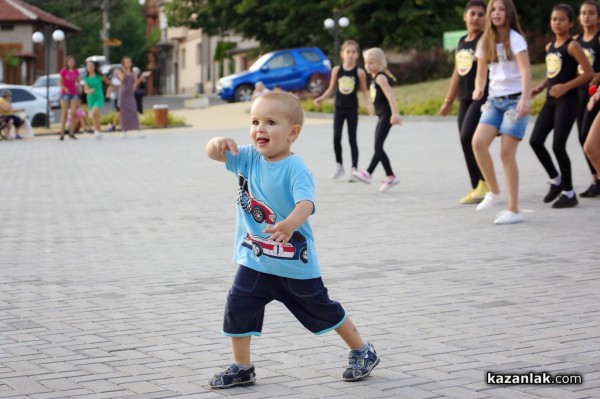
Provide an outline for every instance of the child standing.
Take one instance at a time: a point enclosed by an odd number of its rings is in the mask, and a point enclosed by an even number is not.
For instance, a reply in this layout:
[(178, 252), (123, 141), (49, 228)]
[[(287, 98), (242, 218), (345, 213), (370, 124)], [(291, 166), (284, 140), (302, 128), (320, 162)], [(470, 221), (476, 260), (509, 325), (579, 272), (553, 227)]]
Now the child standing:
[[(577, 117), (577, 121), (580, 142), (583, 148), (590, 131), (590, 127), (600, 109), (600, 103), (593, 102), (593, 107), (588, 110), (587, 108), (590, 97), (590, 89), (595, 91), (600, 79), (600, 31), (598, 27), (600, 11), (600, 6), (595, 0), (588, 0), (583, 2), (580, 8), (579, 20), (584, 32), (576, 36), (576, 39), (581, 46), (591, 64), (594, 71), (594, 76), (589, 83), (582, 86), (578, 89), (579, 93), (579, 109)], [(600, 195), (600, 183), (598, 171), (587, 156), (586, 160), (591, 173), (592, 182), (588, 189), (580, 193), (580, 197), (595, 197)], [(581, 72), (581, 66), (578, 70)]]
[(333, 141), (336, 163), (331, 179), (337, 179), (344, 175), (344, 171), (342, 159), (342, 133), (344, 121), (347, 123), (349, 143), (351, 148), (352, 168), (348, 181), (354, 181), (355, 179), (352, 173), (357, 170), (358, 158), (357, 131), (359, 108), (357, 92), (359, 88), (369, 111), (369, 115), (373, 115), (373, 108), (368, 97), (365, 71), (357, 65), (360, 49), (358, 43), (353, 40), (347, 40), (342, 44), (340, 54), (343, 62), (341, 66), (335, 66), (332, 70), (329, 88), (321, 96), (314, 100), (315, 105), (318, 106), (335, 91), (334, 132), (334, 137)]
[[(335, 329), (350, 348), (349, 365), (342, 375), (345, 381), (354, 381), (366, 378), (380, 361), (372, 344), (364, 341), (339, 303), (330, 299), (320, 276), (319, 262), (316, 255), (312, 230), (307, 219), (314, 211), (314, 183), (310, 172), (300, 157), (291, 152), (291, 146), (300, 134), (304, 116), (300, 102), (293, 94), (282, 92), (268, 92), (257, 98), (252, 105), (250, 137), (253, 144), (239, 147), (232, 138), (214, 137), (206, 146), (207, 155), (214, 160), (225, 162), (226, 169), (237, 175), (239, 181), (237, 219), (234, 260), (239, 266), (233, 285), (228, 294), (222, 333), (230, 337), (234, 363), (224, 371), (216, 373), (208, 383), (213, 388), (226, 388), (250, 385), (255, 381), (254, 367), (251, 363), (251, 337), (261, 335), (265, 306), (273, 300), (281, 301), (306, 328), (315, 334), (322, 334)], [(250, 200), (264, 204), (261, 216), (249, 208)]]
[[(59, 85), (61, 88), (61, 101), (60, 99), (61, 112), (60, 127), (61, 125), (60, 136), (60, 140), (64, 140), (65, 129), (68, 117), (69, 119), (74, 120), (76, 111), (79, 106), (79, 94), (78, 90), (79, 74), (76, 64), (75, 58), (71, 56), (67, 56), (65, 60), (65, 65), (59, 72)], [(76, 139), (72, 123), (69, 127), (69, 138)]]
[[(569, 134), (577, 116), (578, 98), (577, 88), (589, 82), (593, 76), (593, 70), (579, 43), (571, 38), (571, 31), (574, 21), (574, 12), (570, 5), (564, 4), (558, 4), (552, 9), (551, 18), (551, 28), (555, 36), (555, 40), (546, 46), (546, 60), (547, 72), (545, 81), (533, 89), (532, 96), (537, 95), (547, 87), (547, 96), (546, 101), (535, 123), (530, 141), (531, 146), (550, 178), (550, 189), (542, 201), (549, 203), (559, 198), (551, 207), (556, 208), (567, 208), (576, 206), (578, 202), (572, 184), (571, 166), (566, 147)], [(552, 147), (560, 169), (561, 175), (557, 170), (549, 153), (544, 146), (544, 142), (552, 130), (554, 130), (553, 143)], [(578, 74), (578, 63), (583, 71)]]
[(487, 210), (502, 202), (502, 198), (495, 173), (493, 161), (489, 152), (489, 148), (496, 136), (501, 135), (501, 157), (504, 169), (508, 195), (508, 209), (500, 213), (494, 221), (495, 224), (509, 224), (522, 222), (523, 218), (518, 207), (518, 189), (519, 175), (516, 160), (516, 151), (519, 143), (525, 135), (530, 109), (531, 76), (527, 45), (519, 25), (515, 7), (512, 0), (492, 0), (488, 5), (486, 13), (486, 25), (481, 42), (475, 54), (479, 59), (473, 99), (478, 100), (483, 98), (489, 71), (489, 96), (486, 102), (472, 142), (477, 162), (489, 188), (482, 202), (477, 205), (477, 211)]
[(144, 72), (139, 76), (135, 76), (133, 69), (133, 62), (131, 57), (126, 56), (122, 58), (122, 66), (117, 75), (121, 83), (119, 88), (118, 99), (120, 109), (121, 131), (122, 129), (121, 138), (125, 139), (128, 130), (137, 130), (140, 138), (146, 137), (140, 128), (134, 92), (143, 78), (149, 76), (150, 72)]
[(470, 0), (466, 5), (463, 17), (468, 33), (460, 39), (457, 47), (455, 59), (455, 68), (451, 78), (449, 90), (438, 115), (444, 116), (448, 115), (452, 108), (452, 104), (457, 97), (459, 101), (458, 110), (458, 124), (462, 149), (470, 178), (472, 189), (460, 200), (460, 204), (476, 204), (482, 201), (488, 189), (487, 185), (476, 161), (472, 146), (472, 141), (481, 113), (481, 107), (487, 98), (487, 91), (480, 100), (472, 100), (477, 68), (477, 59), (474, 54), (478, 43), (482, 35), (485, 24), (485, 15), (486, 5), (483, 0)]
[(102, 83), (103, 81), (110, 86), (111, 82), (100, 74), (99, 69), (99, 65), (93, 61), (88, 61), (86, 64), (86, 69), (87, 75), (84, 79), (84, 90), (86, 97), (88, 108), (92, 113), (92, 116), (94, 128), (94, 134), (98, 140), (104, 138), (100, 130), (100, 110), (104, 104), (104, 93), (102, 87)]
[(375, 111), (378, 117), (378, 121), (375, 131), (375, 151), (371, 161), (367, 169), (354, 171), (353, 175), (362, 182), (369, 184), (372, 178), (372, 174), (380, 161), (387, 175), (380, 188), (380, 192), (386, 192), (392, 187), (399, 183), (399, 179), (394, 174), (388, 157), (383, 148), (385, 140), (392, 126), (396, 124), (401, 124), (401, 121), (395, 99), (388, 80), (388, 76), (395, 80), (387, 68), (387, 61), (383, 51), (379, 48), (371, 48), (363, 53), (365, 61), (365, 67), (372, 79), (370, 87), (371, 100), (374, 105)]

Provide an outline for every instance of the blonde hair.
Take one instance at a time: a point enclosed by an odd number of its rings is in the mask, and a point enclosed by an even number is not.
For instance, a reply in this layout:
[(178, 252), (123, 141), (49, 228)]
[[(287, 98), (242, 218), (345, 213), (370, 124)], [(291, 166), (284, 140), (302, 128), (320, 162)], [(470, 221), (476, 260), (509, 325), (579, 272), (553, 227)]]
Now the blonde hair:
[(382, 67), (381, 71), (383, 71), (389, 78), (395, 82), (397, 80), (393, 74), (389, 70), (387, 67), (387, 60), (383, 51), (381, 48), (374, 47), (366, 50), (363, 52), (363, 56), (366, 60), (368, 58), (377, 61)]
[(257, 98), (257, 101), (269, 100), (277, 102), (282, 104), (286, 114), (287, 119), (293, 124), (303, 125), (304, 117), (304, 112), (300, 101), (297, 96), (289, 92), (277, 91), (269, 91)]
[[(510, 42), (510, 30), (514, 30), (524, 37), (523, 32), (519, 24), (515, 6), (512, 0), (491, 0), (488, 5), (486, 12), (486, 26), (481, 40), (482, 42), (482, 51), (485, 61), (490, 62), (498, 62), (498, 57), (496, 45), (498, 43), (502, 43), (506, 53), (507, 60), (513, 60), (514, 56), (511, 49)], [(494, 5), (496, 1), (501, 1), (505, 8), (505, 25), (508, 29), (501, 42), (499, 38), (500, 35), (496, 27), (492, 24), (491, 15)]]

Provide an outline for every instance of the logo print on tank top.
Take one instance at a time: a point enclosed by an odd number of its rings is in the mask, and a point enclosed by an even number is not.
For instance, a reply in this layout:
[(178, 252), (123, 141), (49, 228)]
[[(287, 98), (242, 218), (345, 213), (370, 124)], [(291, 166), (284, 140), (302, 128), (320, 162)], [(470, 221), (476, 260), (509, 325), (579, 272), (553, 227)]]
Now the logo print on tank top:
[(355, 81), (354, 77), (348, 76), (343, 76), (338, 79), (338, 86), (340, 93), (344, 94), (345, 95), (351, 94), (354, 90), (355, 86)]
[(551, 79), (555, 77), (560, 73), (562, 66), (562, 57), (560, 53), (548, 53), (546, 57), (547, 77)]
[(473, 51), (469, 49), (462, 49), (456, 53), (455, 60), (456, 65), (459, 76), (466, 76), (471, 70), (473, 66), (474, 60)]
[[(595, 53), (594, 49), (590, 48), (583, 48), (584, 53), (586, 57), (592, 66), (594, 65), (595, 57)], [(583, 72), (581, 65), (578, 65), (577, 70), (579, 74), (582, 74)]]
[(375, 81), (372, 81), (369, 89), (371, 102), (374, 102), (375, 100), (376, 95), (377, 91), (376, 88)]

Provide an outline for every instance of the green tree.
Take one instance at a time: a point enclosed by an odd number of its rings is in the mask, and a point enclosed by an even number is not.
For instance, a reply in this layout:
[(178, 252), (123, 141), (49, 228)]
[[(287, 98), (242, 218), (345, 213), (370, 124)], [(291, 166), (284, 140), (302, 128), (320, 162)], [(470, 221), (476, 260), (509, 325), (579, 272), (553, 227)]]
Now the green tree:
[[(102, 17), (101, 0), (28, 0), (28, 3), (80, 27), (81, 31), (67, 34), (69, 54), (74, 56), (79, 64), (83, 63), (86, 58), (92, 55), (101, 55), (103, 51), (103, 46), (100, 33), (102, 26)], [(130, 55), (137, 66), (146, 67), (146, 53), (152, 43), (146, 38), (145, 21), (142, 7), (137, 0), (111, 0), (109, 13), (111, 22), (110, 37), (122, 40), (122, 46), (110, 48), (110, 61), (114, 63), (119, 62), (124, 55)]]

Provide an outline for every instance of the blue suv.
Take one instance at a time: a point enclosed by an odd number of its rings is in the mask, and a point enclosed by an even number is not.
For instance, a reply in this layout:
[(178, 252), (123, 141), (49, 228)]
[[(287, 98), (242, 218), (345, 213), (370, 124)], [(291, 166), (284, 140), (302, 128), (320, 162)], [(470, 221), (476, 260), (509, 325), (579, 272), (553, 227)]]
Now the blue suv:
[(278, 86), (285, 91), (306, 91), (312, 95), (320, 95), (326, 90), (330, 76), (331, 64), (322, 51), (316, 47), (279, 50), (268, 53), (262, 56), (245, 72), (224, 77), (218, 81), (218, 94), (221, 99), (231, 102), (238, 101), (250, 101), (256, 83), (260, 81), (269, 89)]

